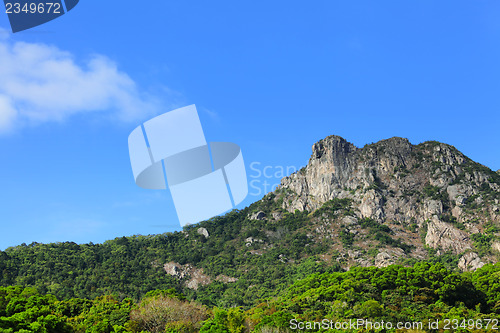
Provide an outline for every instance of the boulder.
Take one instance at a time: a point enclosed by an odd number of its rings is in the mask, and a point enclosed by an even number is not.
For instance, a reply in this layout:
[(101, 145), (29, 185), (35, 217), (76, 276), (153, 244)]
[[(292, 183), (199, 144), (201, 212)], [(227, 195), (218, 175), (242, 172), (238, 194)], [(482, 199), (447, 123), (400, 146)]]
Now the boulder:
[(251, 220), (263, 220), (266, 216), (266, 215), (263, 211), (259, 211), (252, 214), (249, 214), (249, 217), (247, 217)]
[(458, 267), (463, 271), (474, 271), (479, 268), (485, 265), (485, 263), (481, 261), (481, 259), (476, 252), (469, 252), (465, 254), (459, 259)]
[(197, 233), (204, 236), (205, 238), (209, 238), (209, 234), (207, 229), (202, 227), (201, 227), (197, 229)]

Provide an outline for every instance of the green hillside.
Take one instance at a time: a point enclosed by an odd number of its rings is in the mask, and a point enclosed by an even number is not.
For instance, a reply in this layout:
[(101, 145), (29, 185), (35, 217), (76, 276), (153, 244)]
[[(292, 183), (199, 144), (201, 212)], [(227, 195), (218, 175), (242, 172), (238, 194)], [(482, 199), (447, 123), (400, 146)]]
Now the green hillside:
[[(283, 179), (279, 187), (248, 207), (186, 227), (180, 232), (155, 235), (122, 237), (99, 244), (76, 244), (71, 242), (21, 245), (0, 251), (0, 332), (189, 332), (236, 333), (248, 332), (273, 333), (293, 331), (312, 324), (311, 332), (324, 331), (326, 324), (351, 322), (359, 319), (394, 323), (421, 322), (423, 331), (471, 330), (494, 331), (500, 313), (500, 177), (488, 168), (472, 161), (451, 146), (432, 141), (415, 146), (405, 139), (393, 138), (359, 148), (337, 136), (331, 136), (315, 144), (308, 166)], [(397, 331), (394, 327), (363, 328), (350, 326), (339, 331)]]
[(145, 295), (140, 301), (109, 295), (98, 297), (92, 300), (77, 298), (58, 300), (55, 296), (41, 294), (34, 288), (12, 287), (0, 287), (0, 332), (55, 332), (59, 333), (68, 332), (142, 332), (199, 333), (290, 332), (298, 331), (315, 332), (333, 331), (367, 332), (372, 331), (395, 332), (399, 326), (417, 332), (429, 331), (492, 332), (499, 330), (500, 310), (500, 264), (485, 266), (473, 273), (458, 273), (448, 270), (441, 264), (420, 263), (413, 267), (391, 266), (384, 268), (355, 268), (347, 272), (317, 273), (295, 283), (275, 297), (266, 299), (246, 310), (239, 307), (224, 308), (210, 307), (188, 300), (173, 289), (152, 291)]
[[(0, 253), (1, 286), (18, 285), (34, 286), (43, 293), (51, 293), (61, 298), (79, 297), (84, 298), (93, 298), (109, 293), (139, 299), (150, 290), (173, 288), (206, 305), (251, 307), (257, 299), (275, 295), (295, 281), (317, 272), (340, 271), (340, 265), (332, 265), (318, 259), (316, 255), (327, 251), (325, 244), (309, 244), (305, 232), (310, 220), (307, 212), (285, 213), (282, 220), (271, 226), (260, 220), (250, 220), (246, 217), (250, 211), (257, 209), (269, 210), (275, 208), (274, 201), (271, 205), (265, 201), (257, 203), (241, 211), (234, 211), (222, 217), (218, 217), (187, 228), (180, 232), (149, 236), (122, 237), (99, 244), (89, 244), (61, 243), (20, 245)], [(163, 263), (172, 261), (181, 265), (190, 264), (203, 269), (204, 274), (212, 278), (213, 282), (193, 290), (186, 287), (183, 281), (165, 273)], [(249, 246), (244, 241), (249, 237), (270, 241), (264, 230), (275, 232), (275, 236), (271, 239), (273, 247), (260, 255), (251, 253), (260, 247), (260, 243)], [(216, 280), (216, 276), (222, 275), (239, 279), (231, 284)], [(210, 231), (208, 239), (196, 231), (203, 227)]]

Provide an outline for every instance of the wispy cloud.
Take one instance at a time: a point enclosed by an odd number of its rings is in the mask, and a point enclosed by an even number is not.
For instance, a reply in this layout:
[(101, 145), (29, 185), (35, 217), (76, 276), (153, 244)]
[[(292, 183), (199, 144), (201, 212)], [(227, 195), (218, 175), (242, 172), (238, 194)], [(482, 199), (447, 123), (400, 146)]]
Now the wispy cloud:
[(210, 110), (204, 107), (200, 107), (199, 110), (206, 114), (210, 117), (215, 120), (219, 120), (219, 114), (216, 112), (212, 110)]
[(0, 40), (0, 132), (5, 132), (27, 124), (39, 124), (44, 122), (61, 121), (73, 115), (84, 113), (106, 112), (116, 119), (124, 121), (133, 121), (160, 112), (161, 104), (160, 100), (143, 92), (128, 74), (118, 69), (117, 64), (103, 55), (94, 55), (82, 64), (70, 53), (50, 45), (38, 43), (14, 42), (3, 36)]

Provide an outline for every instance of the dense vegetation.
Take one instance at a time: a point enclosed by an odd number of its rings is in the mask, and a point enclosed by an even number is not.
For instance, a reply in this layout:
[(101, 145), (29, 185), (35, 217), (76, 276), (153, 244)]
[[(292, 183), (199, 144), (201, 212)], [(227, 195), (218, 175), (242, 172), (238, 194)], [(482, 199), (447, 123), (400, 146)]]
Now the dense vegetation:
[[(308, 212), (286, 213), (279, 224), (267, 226), (267, 234), (263, 233), (265, 221), (246, 219), (250, 208), (240, 211), (235, 211), (191, 227), (187, 227), (181, 232), (147, 236), (122, 237), (99, 244), (77, 244), (70, 242), (45, 244), (35, 243), (9, 248), (0, 254), (0, 285), (6, 286), (13, 285), (33, 286), (43, 293), (50, 293), (62, 299), (75, 297), (92, 299), (109, 293), (138, 300), (149, 291), (157, 289), (175, 289), (209, 306), (250, 306), (258, 299), (275, 295), (295, 281), (316, 272), (329, 272), (341, 270), (338, 264), (331, 265), (319, 260), (315, 255), (326, 251), (324, 244), (309, 244), (305, 233), (299, 229), (306, 224)], [(179, 280), (165, 273), (163, 264), (170, 261), (183, 265), (190, 264), (203, 269), (213, 282), (196, 290), (189, 289)], [(252, 253), (260, 248), (263, 243), (245, 244), (247, 237), (273, 242), (273, 247), (259, 254)], [(222, 274), (239, 279), (235, 283), (224, 283), (215, 279)], [(208, 239), (196, 231), (201, 226), (211, 231)]]
[[(275, 297), (263, 300), (247, 310), (237, 307), (225, 308), (209, 307), (187, 299), (173, 289), (150, 291), (138, 302), (115, 295), (100, 296), (92, 300), (77, 298), (59, 300), (51, 294), (41, 294), (35, 288), (18, 286), (0, 287), (0, 332), (55, 332), (59, 333), (70, 332), (199, 332), (203, 333), (288, 332), (296, 325), (326, 320), (339, 323), (362, 319), (373, 322), (410, 323), (422, 322), (425, 331), (431, 321), (440, 320), (441, 332), (446, 319), (455, 320), (462, 326), (461, 331), (470, 331), (489, 322), (491, 331), (495, 322), (500, 319), (500, 264), (485, 266), (473, 273), (458, 273), (448, 270), (441, 264), (418, 263), (414, 267), (392, 266), (384, 268), (354, 268), (347, 272), (317, 273), (295, 283)], [(321, 332), (321, 329), (310, 329), (309, 332)]]
[[(390, 322), (432, 322), (445, 319), (468, 319), (456, 329), (466, 331), (489, 319), (498, 320), (500, 315), (500, 264), (486, 265), (474, 272), (459, 273), (458, 266), (465, 270), (472, 261), (476, 267), (500, 260), (500, 228), (495, 208), (500, 198), (498, 174), (466, 158), (460, 167), (452, 169), (442, 163), (437, 148), (447, 149), (450, 156), (459, 152), (432, 142), (416, 146), (411, 153), (412, 163), (395, 165), (383, 172), (372, 165), (359, 169), (367, 177), (358, 185), (340, 189), (343, 195), (313, 207), (313, 212), (293, 210), (304, 199), (288, 187), (280, 188), (249, 207), (184, 228), (181, 232), (144, 236), (121, 237), (98, 244), (77, 244), (70, 242), (47, 244), (23, 244), (0, 252), (0, 332), (184, 332), (241, 333), (245, 332), (278, 333), (290, 331), (290, 321), (305, 323), (318, 322), (323, 319), (339, 322), (361, 319)], [(394, 213), (390, 220), (365, 213), (378, 207), (360, 206), (365, 198), (379, 198), (378, 203)], [(391, 147), (387, 142), (359, 151), (359, 159), (375, 160)], [(398, 217), (397, 211), (410, 206), (435, 214), (431, 219), (427, 216)], [(440, 239), (443, 229), (454, 243), (464, 241), (469, 245), (458, 249), (445, 242), (428, 242), (426, 238)], [(454, 191), (462, 191), (461, 197), (451, 196), (446, 187), (438, 187), (438, 178), (446, 184), (455, 184)], [(446, 330), (445, 322), (439, 327), (432, 327), (432, 331)], [(431, 169), (433, 183), (424, 174)], [(473, 189), (466, 195), (462, 187)], [(455, 205), (463, 213), (452, 212)], [(317, 326), (311, 332), (322, 331)], [(364, 267), (374, 265), (387, 268)]]
[[(24, 244), (0, 252), (0, 286), (18, 285), (34, 287), (43, 294), (51, 294), (61, 299), (81, 298), (92, 299), (108, 294), (116, 295), (120, 300), (128, 297), (138, 302), (148, 291), (172, 289), (207, 306), (231, 307), (238, 306), (248, 309), (261, 299), (277, 296), (294, 282), (315, 273), (329, 273), (342, 271), (342, 253), (352, 249), (374, 258), (380, 248), (399, 248), (410, 254), (414, 247), (394, 237), (393, 229), (370, 218), (359, 219), (358, 224), (366, 236), (355, 236), (344, 226), (338, 223), (338, 237), (311, 239), (311, 229), (316, 228), (315, 221), (333, 220), (353, 216), (352, 201), (348, 199), (335, 199), (327, 202), (319, 209), (312, 213), (297, 211), (293, 213), (281, 211), (279, 201), (272, 192), (262, 200), (241, 211), (233, 211), (222, 217), (217, 217), (193, 226), (188, 226), (181, 232), (147, 236), (122, 237), (99, 244), (77, 244), (70, 242), (46, 244), (33, 243), (28, 245)], [(211, 280), (209, 284), (201, 284), (195, 289), (186, 287), (189, 275), (182, 279), (166, 274), (163, 265), (168, 262), (200, 268)], [(451, 269), (456, 269), (459, 256), (444, 252), (438, 256), (435, 249), (428, 248), (428, 262), (441, 263)], [(492, 233), (472, 235), (475, 247), (479, 253), (488, 253), (491, 249)], [(275, 211), (282, 215), (278, 221), (248, 219), (254, 211), (261, 211), (269, 216)], [(412, 265), (418, 261), (414, 259), (404, 259), (399, 264)], [(199, 228), (206, 228), (210, 233), (209, 238), (199, 233)], [(216, 277), (221, 276), (231, 277), (235, 280), (229, 283)], [(368, 251), (353, 243), (370, 245)]]

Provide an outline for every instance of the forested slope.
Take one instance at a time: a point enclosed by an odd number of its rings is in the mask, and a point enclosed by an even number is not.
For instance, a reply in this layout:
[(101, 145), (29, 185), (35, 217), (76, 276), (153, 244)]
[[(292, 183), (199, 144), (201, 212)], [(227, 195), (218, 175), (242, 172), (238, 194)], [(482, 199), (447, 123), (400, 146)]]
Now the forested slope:
[[(0, 332), (48, 332), (52, 333), (77, 332), (110, 333), (115, 332), (224, 333), (243, 333), (248, 332), (271, 333), (303, 331), (312, 332), (323, 332), (336, 327), (341, 331), (361, 332), (372, 331), (396, 332), (396, 326), (401, 324), (415, 332), (437, 332), (450, 331), (473, 332), (496, 332), (500, 327), (500, 264), (484, 266), (473, 273), (459, 273), (448, 270), (441, 264), (418, 263), (414, 267), (392, 266), (383, 268), (369, 267), (356, 267), (347, 272), (317, 273), (296, 282), (276, 297), (263, 300), (246, 310), (238, 307), (226, 308), (209, 307), (187, 299), (173, 290), (158, 290), (149, 292), (140, 301), (109, 295), (98, 297), (92, 300), (75, 298), (60, 300), (51, 295), (42, 295), (35, 288), (12, 287), (0, 287)], [(370, 325), (382, 325), (385, 329), (373, 329)]]
[(69, 242), (50, 244), (23, 244), (0, 252), (0, 285), (35, 286), (40, 292), (53, 294), (60, 298), (78, 297), (92, 299), (111, 292), (121, 298), (130, 297), (137, 301), (150, 290), (172, 288), (208, 306), (243, 306), (249, 309), (257, 300), (277, 295), (294, 282), (311, 274), (347, 270), (353, 267), (386, 266), (393, 264), (410, 266), (420, 262), (442, 263), (449, 269), (467, 271), (498, 261), (500, 248), (500, 175), (466, 157), (452, 146), (432, 141), (414, 145), (401, 138), (393, 138), (359, 148), (339, 137), (331, 136), (313, 145), (313, 152), (307, 166), (289, 177), (284, 178), (280, 187), (249, 207), (184, 228), (181, 232), (145, 236), (141, 235), (117, 238), (101, 244), (77, 244)]

